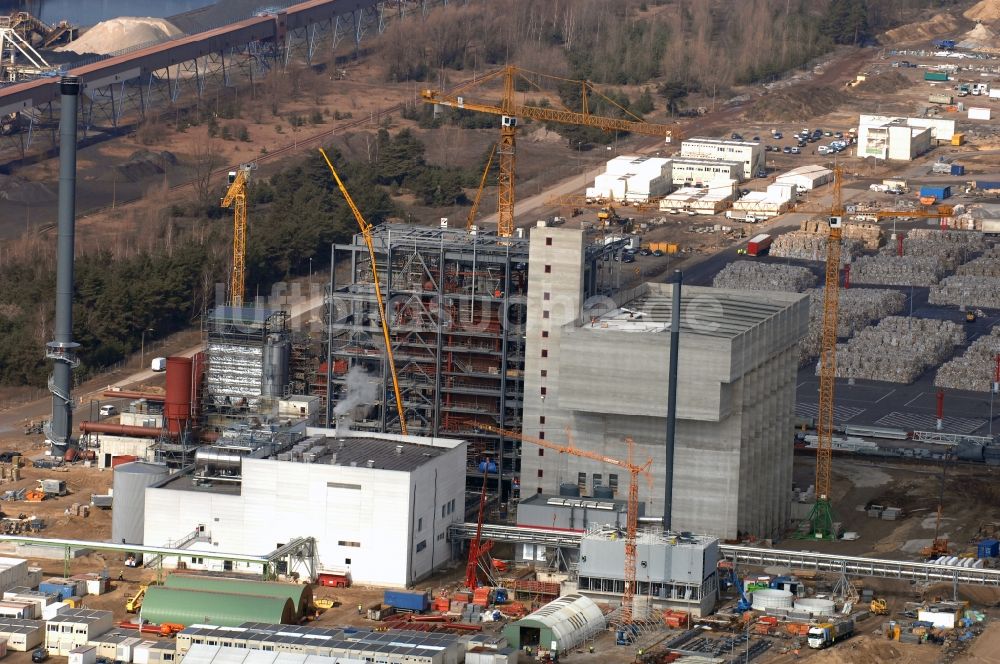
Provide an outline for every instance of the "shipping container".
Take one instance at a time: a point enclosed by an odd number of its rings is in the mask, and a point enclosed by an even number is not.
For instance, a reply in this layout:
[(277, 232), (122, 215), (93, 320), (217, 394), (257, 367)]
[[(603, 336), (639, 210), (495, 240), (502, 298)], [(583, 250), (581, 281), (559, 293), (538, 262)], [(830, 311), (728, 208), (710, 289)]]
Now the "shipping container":
[(389, 606), (408, 611), (417, 612), (423, 612), (427, 610), (430, 603), (429, 593), (423, 592), (395, 591), (386, 590), (384, 593), (383, 603)]
[(977, 557), (981, 559), (986, 558), (993, 558), (1000, 557), (1000, 542), (996, 539), (991, 538), (982, 540), (978, 543), (977, 552)]
[(330, 587), (350, 587), (350, 578), (348, 574), (328, 573), (320, 573), (317, 578), (317, 583), (320, 585)]
[(920, 197), (934, 197), (938, 200), (942, 200), (951, 197), (951, 187), (947, 185), (943, 186), (937, 185), (923, 185), (920, 189)]
[(767, 234), (760, 234), (748, 240), (747, 249), (747, 254), (751, 256), (760, 256), (765, 254), (768, 252), (772, 242), (772, 237)]
[(924, 74), (924, 81), (947, 82), (949, 79), (947, 72), (932, 71), (926, 71)]
[(953, 103), (953, 98), (951, 95), (943, 94), (930, 94), (928, 98), (928, 102), (932, 104), (938, 104), (949, 105)]
[(977, 189), (982, 192), (1000, 192), (1000, 181), (992, 181), (978, 180), (973, 183), (973, 188)]
[(958, 164), (951, 164), (950, 174), (954, 176), (959, 176), (965, 174), (965, 170), (964, 165)]
[(61, 600), (65, 600), (76, 595), (76, 584), (71, 584), (54, 582), (51, 579), (39, 585), (39, 591), (46, 593), (55, 594)]
[(965, 134), (963, 133), (957, 132), (953, 134), (951, 141), (951, 145), (955, 146), (959, 146), (964, 145), (965, 141)]
[(969, 107), (968, 112), (968, 119), (973, 120), (991, 120), (991, 109), (979, 107)]

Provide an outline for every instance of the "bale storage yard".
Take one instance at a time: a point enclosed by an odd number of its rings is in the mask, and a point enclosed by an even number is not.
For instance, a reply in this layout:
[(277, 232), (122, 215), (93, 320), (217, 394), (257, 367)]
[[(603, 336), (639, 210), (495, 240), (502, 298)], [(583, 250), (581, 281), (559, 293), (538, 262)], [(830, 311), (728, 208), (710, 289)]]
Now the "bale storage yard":
[(941, 305), (952, 305), (1000, 309), (1000, 277), (972, 276), (956, 276), (948, 277), (938, 284), (931, 287), (928, 300), (930, 304)]
[(884, 319), (876, 326), (866, 328), (845, 344), (837, 344), (837, 377), (862, 379), (909, 384), (916, 380), (924, 371), (950, 358), (954, 351), (954, 346), (964, 343), (965, 335), (963, 327), (955, 322), (918, 318), (892, 316)]
[(1000, 354), (1000, 329), (993, 329), (989, 335), (984, 335), (973, 342), (963, 355), (955, 358), (941, 366), (936, 375), (934, 383), (936, 387), (950, 388), (985, 392), (989, 392), (994, 375), (997, 354)]
[[(883, 232), (881, 227), (874, 223), (860, 222), (844, 224), (842, 232), (842, 240), (851, 240), (860, 242), (865, 250), (877, 250), (882, 245), (883, 237)], [(799, 231), (819, 235), (824, 238), (828, 235), (829, 229), (828, 221), (804, 221), (800, 223)]]
[(907, 234), (903, 241), (903, 256), (898, 256), (898, 244), (893, 242), (883, 247), (879, 255), (862, 257), (856, 260), (852, 268), (851, 277), (855, 283), (907, 286), (931, 286), (938, 283), (943, 277), (976, 254), (987, 248), (983, 234), (977, 232), (916, 229)]
[[(905, 294), (892, 290), (855, 288), (841, 291), (839, 295), (838, 320), (838, 338), (845, 339), (878, 320), (902, 311), (906, 300)], [(808, 291), (810, 298), (810, 314), (808, 331), (800, 343), (800, 366), (814, 358), (819, 356), (822, 339), (822, 324), (824, 300), (824, 290), (819, 288)]]
[(714, 277), (713, 286), (717, 288), (754, 291), (775, 291), (802, 292), (816, 284), (817, 278), (808, 268), (769, 263), (762, 263), (747, 261), (738, 261), (728, 265)]
[[(801, 230), (791, 232), (778, 236), (774, 241), (769, 252), (772, 256), (817, 261), (825, 261), (827, 250), (827, 236), (820, 234)], [(842, 243), (841, 265), (845, 264), (850, 262), (862, 253), (863, 245), (861, 241), (844, 239)]]
[(958, 267), (956, 271), (956, 275), (967, 276), (1000, 277), (1000, 247), (992, 247), (979, 257)]

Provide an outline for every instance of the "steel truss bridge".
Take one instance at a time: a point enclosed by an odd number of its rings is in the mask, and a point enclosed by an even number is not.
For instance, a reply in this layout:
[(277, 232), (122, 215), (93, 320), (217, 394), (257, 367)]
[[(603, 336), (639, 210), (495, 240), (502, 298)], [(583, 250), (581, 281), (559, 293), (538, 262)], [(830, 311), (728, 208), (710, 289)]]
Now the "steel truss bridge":
[[(1000, 587), (1000, 570), (969, 568), (951, 565), (941, 565), (919, 562), (890, 560), (878, 558), (843, 556), (833, 554), (720, 544), (720, 553), (727, 560), (737, 565), (789, 567), (793, 569), (842, 574), (851, 577), (881, 578), (930, 583), (943, 582), (952, 584)], [(549, 529), (483, 524), (482, 537), (497, 542), (526, 543), (565, 548), (579, 548), (583, 533)], [(448, 538), (454, 542), (475, 538), (476, 523), (453, 524), (449, 529)]]
[[(448, 5), (450, 0), (307, 0), (280, 10), (266, 11), (242, 21), (153, 45), (141, 46), (83, 64), (73, 65), (64, 73), (80, 77), (82, 85), (80, 120), (84, 138), (91, 132), (115, 131), (125, 123), (144, 120), (148, 114), (164, 111), (183, 101), (199, 100), (224, 88), (253, 87), (274, 67), (284, 68), (293, 60), (312, 65), (330, 58), (338, 49), (351, 44), (356, 54), (365, 38), (382, 34), (392, 21), (426, 14), (434, 5)], [(45, 77), (0, 87), (0, 135), (12, 140), (22, 155), (41, 134), (48, 138), (47, 147), (55, 147), (59, 110), (59, 77)], [(452, 4), (466, 3), (470, 0), (451, 0)]]

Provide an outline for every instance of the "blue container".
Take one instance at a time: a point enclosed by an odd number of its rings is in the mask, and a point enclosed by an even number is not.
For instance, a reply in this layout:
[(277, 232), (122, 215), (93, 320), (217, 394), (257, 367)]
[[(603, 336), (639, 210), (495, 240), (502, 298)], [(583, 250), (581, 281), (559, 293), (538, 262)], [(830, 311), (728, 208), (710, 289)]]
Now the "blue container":
[(498, 469), (497, 463), (493, 461), (483, 461), (479, 463), (478, 469), (480, 473), (496, 473)]
[(43, 582), (39, 586), (39, 591), (42, 592), (56, 595), (61, 600), (68, 599), (76, 594), (76, 586), (62, 583)]
[(977, 557), (981, 559), (986, 558), (995, 558), (1000, 556), (1000, 542), (996, 539), (991, 538), (980, 541), (978, 545)]
[(407, 611), (418, 612), (424, 612), (429, 608), (430, 602), (430, 598), (428, 593), (386, 590), (384, 593), (383, 604)]
[(960, 176), (965, 174), (965, 170), (964, 165), (958, 164), (951, 164), (951, 169), (950, 173), (954, 176)]
[(920, 188), (920, 196), (934, 196), (940, 200), (948, 198), (952, 195), (950, 186), (935, 186), (925, 185)]

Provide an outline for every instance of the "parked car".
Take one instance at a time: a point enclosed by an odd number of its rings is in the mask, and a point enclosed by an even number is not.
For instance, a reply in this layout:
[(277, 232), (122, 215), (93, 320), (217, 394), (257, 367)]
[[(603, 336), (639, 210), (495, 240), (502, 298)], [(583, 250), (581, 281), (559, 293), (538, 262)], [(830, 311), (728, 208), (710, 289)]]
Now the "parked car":
[(734, 131), (731, 135), (731, 140), (743, 140), (743, 137), (739, 134), (735, 132)]
[(639, 255), (644, 256), (648, 256), (652, 253), (649, 249), (645, 248), (641, 248), (638, 252)]
[(782, 148), (782, 152), (785, 154), (790, 154), (792, 150), (792, 148), (788, 146), (786, 146)]
[(652, 252), (652, 255), (656, 257), (662, 257), (665, 253), (661, 250), (657, 249)]
[(800, 147), (795, 146), (797, 147), (792, 147), (790, 151), (792, 155), (793, 154), (801, 154), (801, 150)]
[(759, 169), (756, 173), (756, 177), (759, 178), (765, 178), (767, 177), (767, 173), (765, 169)]
[(761, 140), (762, 139), (758, 136), (754, 136), (752, 139), (753, 142), (758, 142), (758, 144)]
[(833, 135), (832, 131), (825, 131), (824, 130), (823, 135), (827, 137), (832, 137)]
[(112, 404), (106, 404), (101, 406), (99, 412), (102, 417), (109, 417), (114, 416), (118, 414), (118, 410), (116, 406)]
[(821, 155), (825, 155), (829, 154), (830, 150), (828, 146), (824, 145), (821, 145), (817, 147), (817, 153)]
[(783, 136), (781, 131), (776, 131), (773, 133), (773, 137), (778, 140), (782, 139)]
[(37, 648), (32, 652), (31, 657), (31, 661), (35, 663), (35, 664), (39, 664), (46, 661), (49, 657), (48, 651), (44, 648)]
[(627, 254), (623, 254), (621, 261), (623, 263), (631, 263), (635, 262), (635, 257), (631, 254), (625, 253)]

